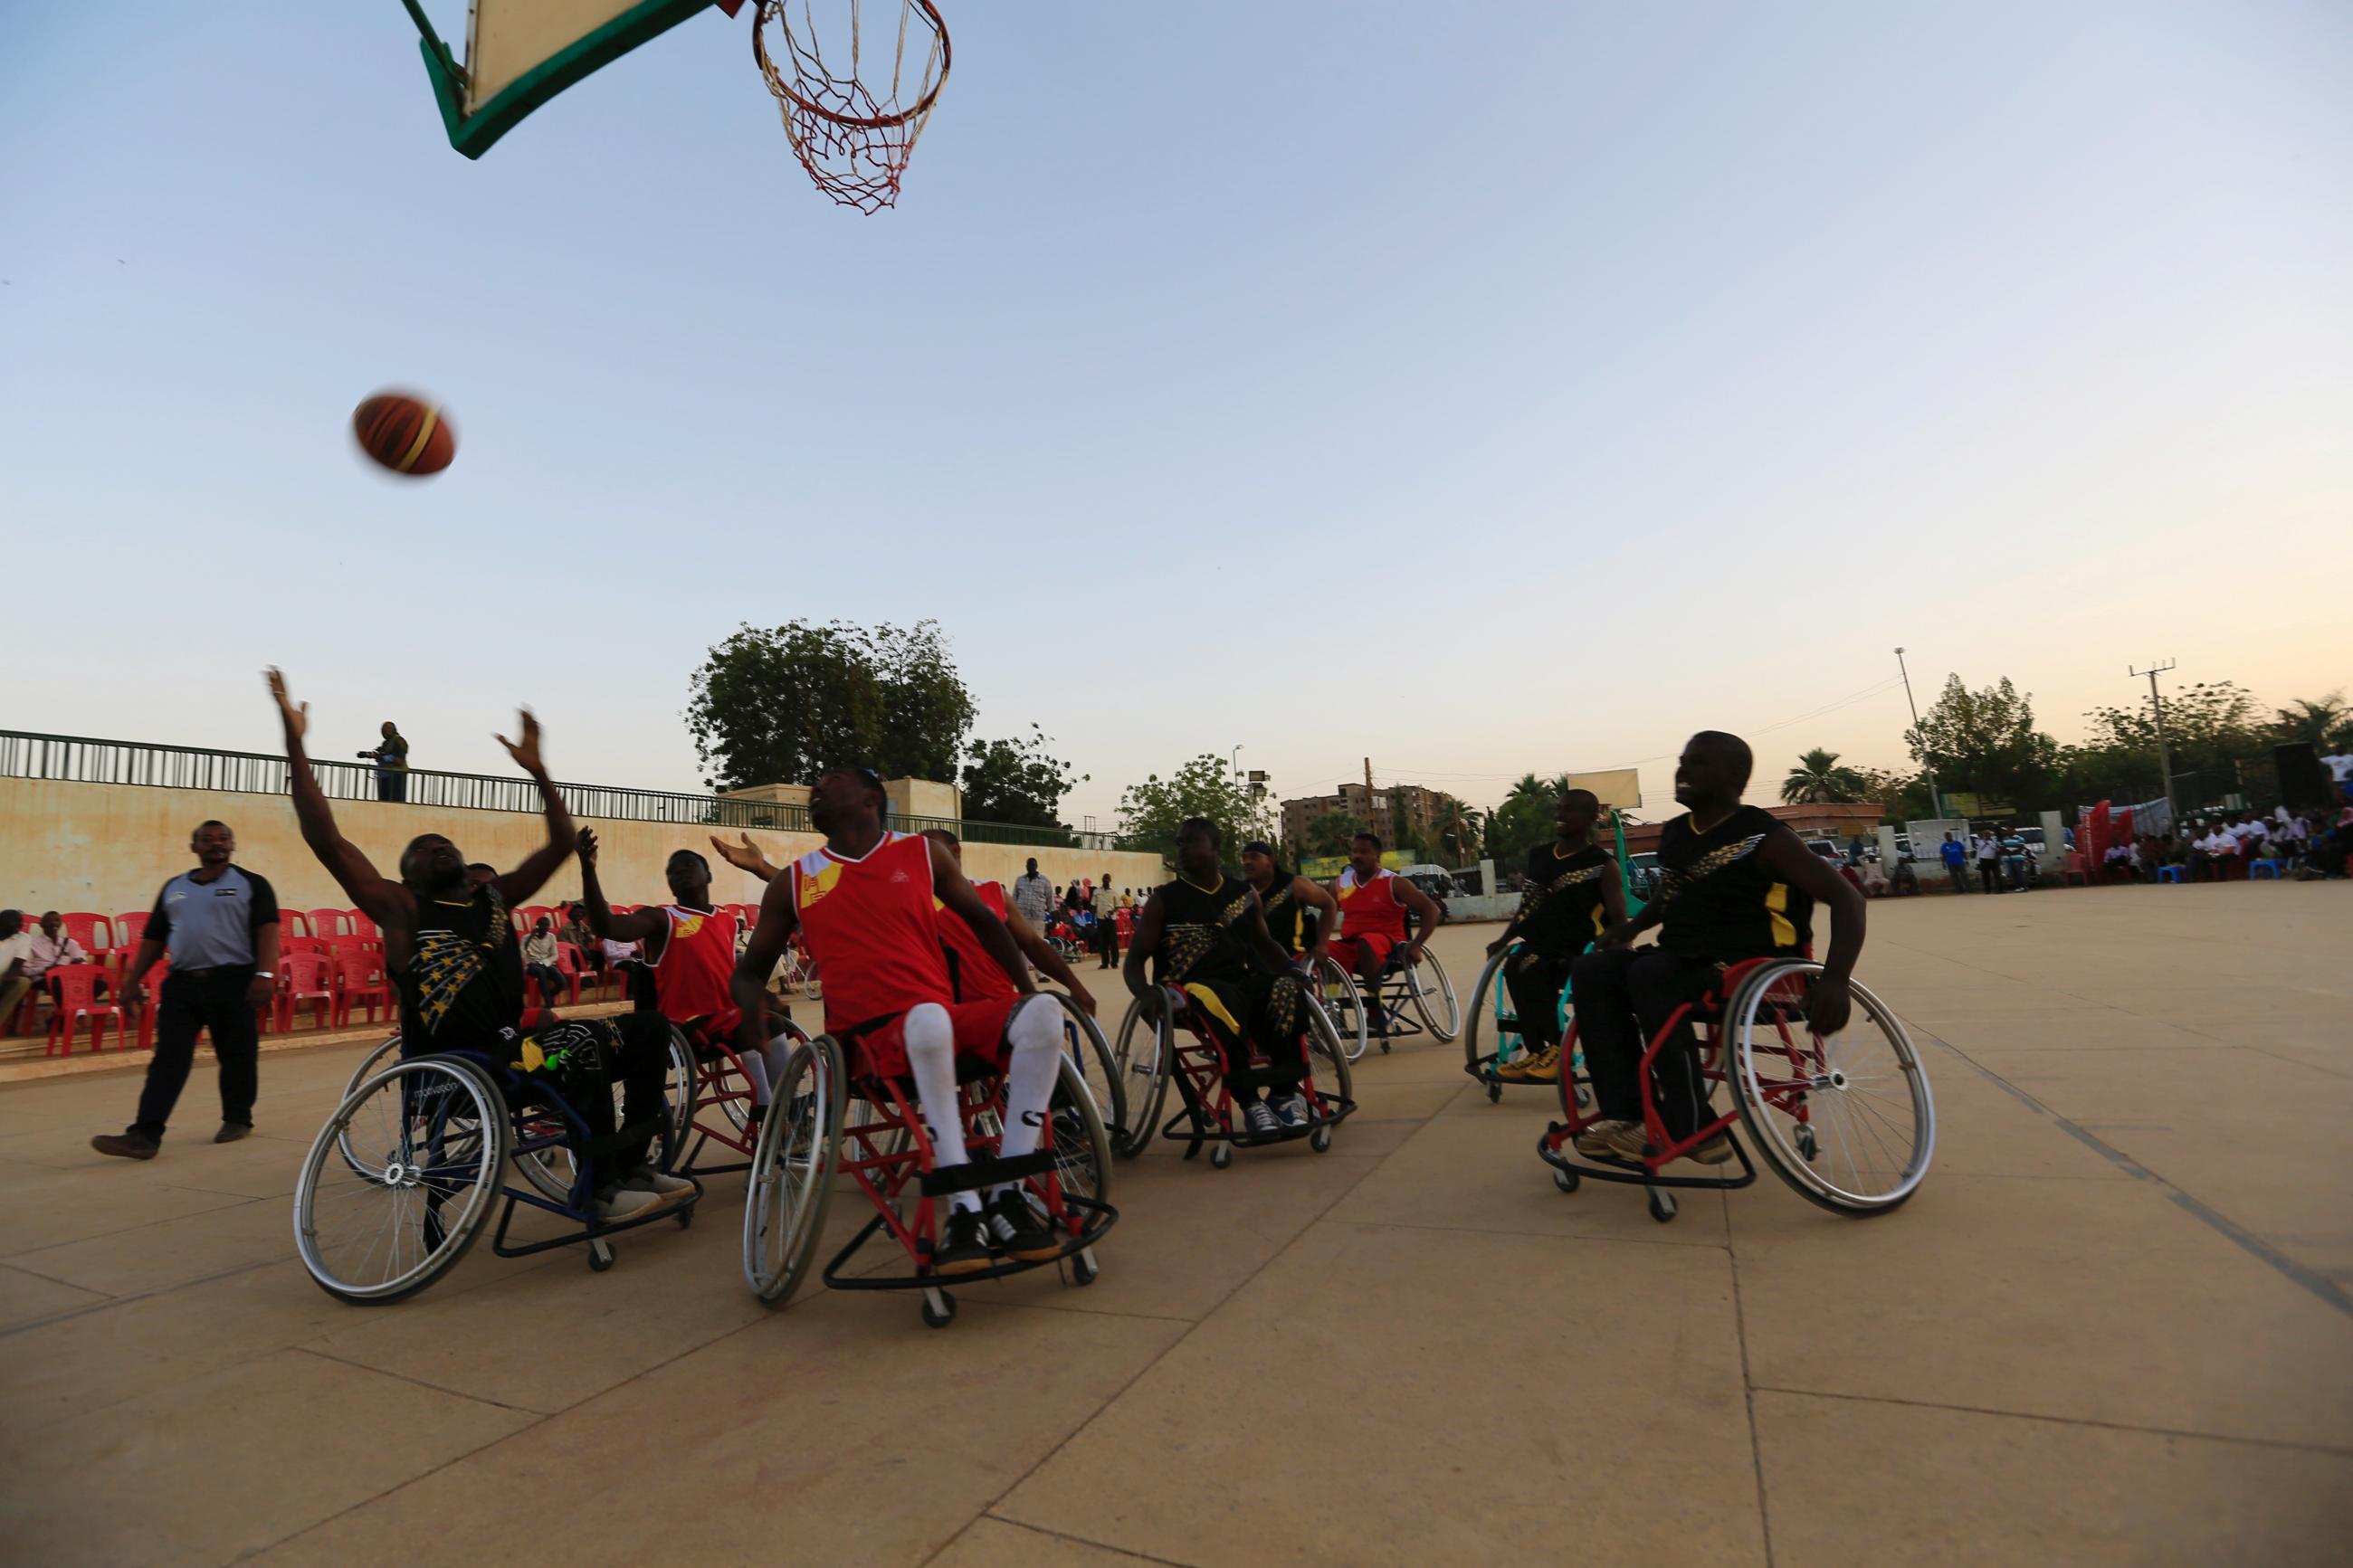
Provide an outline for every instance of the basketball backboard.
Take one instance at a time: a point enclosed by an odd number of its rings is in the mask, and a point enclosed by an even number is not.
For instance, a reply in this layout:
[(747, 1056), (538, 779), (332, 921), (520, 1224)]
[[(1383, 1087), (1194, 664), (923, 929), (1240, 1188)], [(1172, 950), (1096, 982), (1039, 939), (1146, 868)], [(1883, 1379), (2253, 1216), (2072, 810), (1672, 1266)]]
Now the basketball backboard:
[(1641, 799), (1638, 770), (1630, 768), (1567, 773), (1565, 777), (1569, 787), (1591, 791), (1602, 806), (1630, 809), (1639, 806)]
[[(425, 12), (422, 0), (401, 0), (420, 33), (420, 45), (451, 145), (469, 158), (477, 158), (532, 111), (586, 77), (701, 12), (712, 8), (714, 0), (469, 0), (462, 58), (453, 52)], [(741, 3), (720, 5), (732, 16)]]

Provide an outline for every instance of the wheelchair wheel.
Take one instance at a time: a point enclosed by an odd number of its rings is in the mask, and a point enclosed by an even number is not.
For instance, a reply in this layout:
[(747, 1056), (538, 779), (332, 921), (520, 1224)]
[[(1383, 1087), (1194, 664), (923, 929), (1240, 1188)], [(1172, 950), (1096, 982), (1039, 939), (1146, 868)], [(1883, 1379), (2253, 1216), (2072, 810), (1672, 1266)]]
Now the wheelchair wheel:
[(1099, 1103), (1090, 1083), (1068, 1057), (1062, 1060), (1050, 1104), (1057, 1176), (1062, 1192), (1096, 1202), (1108, 1202), (1113, 1144), (1097, 1108)]
[[(1516, 943), (1488, 958), (1477, 980), (1463, 1030), (1466, 1068), (1475, 1072), (1482, 1054), (1482, 1021), (1487, 1018), (1492, 997), (1493, 1030), (1493, 1049), (1498, 1067), (1519, 1050), (1523, 1042), (1515, 1020), (1506, 1013), (1506, 994), (1501, 970), (1517, 949)], [(1500, 1099), (1500, 1090), (1491, 1083), (1491, 1100)]]
[(1461, 1026), (1461, 1009), (1450, 977), (1436, 952), (1425, 951), (1422, 963), (1406, 966), (1404, 973), (1409, 996), (1425, 1027), (1440, 1042), (1452, 1042)]
[(344, 1092), (346, 1099), (366, 1081), (399, 1058), (403, 1037), (396, 1031), (364, 1058), (347, 1080)]
[[(1304, 997), (1307, 1012), (1309, 1067), (1320, 1079), (1328, 1069), (1329, 1082), (1328, 1095), (1342, 1100), (1353, 1099), (1352, 1058), (1334, 1020), (1312, 994)], [(1319, 1130), (1328, 1146), (1329, 1128)]]
[(1725, 1007), (1723, 1025), (1742, 1123), (1768, 1166), (1801, 1196), (1828, 1210), (1858, 1216), (1890, 1211), (1906, 1201), (1923, 1180), (1933, 1155), (1936, 1117), (1926, 1070), (1900, 1021), (1868, 989), (1852, 984), (1853, 1016), (1847, 1029), (1824, 1040), (1810, 1036), (1800, 1011), (1807, 981), (1822, 972), (1820, 963), (1791, 961), (1762, 966), (1746, 980)]
[(839, 1155), (846, 1089), (839, 1053), (830, 1037), (795, 1048), (763, 1121), (747, 1184), (744, 1237), (744, 1267), (746, 1282), (759, 1300), (772, 1307), (786, 1304), (807, 1274), (822, 1228)]
[(1347, 1058), (1353, 1061), (1362, 1057), (1369, 1042), (1368, 1012), (1355, 979), (1335, 962), (1327, 958), (1320, 962), (1314, 970), (1311, 988), (1340, 1037), (1347, 1043)]
[[(664, 1094), (665, 1108), (659, 1127), (648, 1149), (648, 1162), (658, 1169), (666, 1169), (685, 1153), (684, 1136), (693, 1121), (698, 1079), (691, 1049), (681, 1031), (674, 1025), (669, 1026)], [(568, 1142), (565, 1144), (541, 1148), (517, 1157), (518, 1171), (544, 1196), (555, 1203), (569, 1202), (577, 1175), (577, 1162)], [(620, 1125), (625, 1099), (625, 1087), (617, 1081), (613, 1086), (615, 1126)]]
[(507, 1112), (499, 1090), (477, 1066), (461, 1058), (429, 1054), (390, 1066), (346, 1096), (311, 1144), (299, 1174), (293, 1208), (298, 1253), (313, 1279), (331, 1295), (354, 1304), (385, 1304), (412, 1296), (438, 1280), (462, 1258), (487, 1221), (506, 1157)]
[(1167, 1088), (1171, 1059), (1170, 1021), (1166, 998), (1134, 997), (1124, 1019), (1113, 1056), (1122, 1086), (1124, 1112), (1112, 1145), (1121, 1157), (1134, 1158), (1141, 1154), (1155, 1134)]
[(1124, 1127), (1127, 1087), (1111, 1047), (1097, 1021), (1064, 993), (1053, 992), (1064, 1013), (1065, 1060), (1075, 1068), (1082, 1087), (1093, 1096), (1101, 1122), (1109, 1127)]

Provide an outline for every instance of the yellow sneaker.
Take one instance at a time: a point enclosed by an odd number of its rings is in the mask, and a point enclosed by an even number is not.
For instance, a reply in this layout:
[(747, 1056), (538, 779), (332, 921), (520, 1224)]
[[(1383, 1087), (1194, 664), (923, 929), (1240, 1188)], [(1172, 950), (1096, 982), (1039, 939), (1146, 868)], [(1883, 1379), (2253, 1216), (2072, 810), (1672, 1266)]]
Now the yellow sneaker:
[(1559, 1074), (1560, 1049), (1556, 1047), (1548, 1047), (1536, 1051), (1525, 1053), (1496, 1069), (1495, 1075), (1500, 1080), (1525, 1083), (1555, 1081)]

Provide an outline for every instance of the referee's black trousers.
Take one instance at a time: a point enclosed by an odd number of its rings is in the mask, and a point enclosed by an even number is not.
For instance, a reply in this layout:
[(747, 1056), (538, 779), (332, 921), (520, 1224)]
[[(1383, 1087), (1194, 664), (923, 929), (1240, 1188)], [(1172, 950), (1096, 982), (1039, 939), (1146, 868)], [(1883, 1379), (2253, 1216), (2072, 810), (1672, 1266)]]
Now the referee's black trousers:
[(258, 1087), (258, 1020), (247, 994), (256, 972), (251, 965), (220, 966), (198, 973), (169, 973), (153, 1005), (157, 1009), (154, 1047), (132, 1131), (158, 1142), (190, 1073), (198, 1034), (208, 1029), (218, 1064), (223, 1123), (250, 1127)]

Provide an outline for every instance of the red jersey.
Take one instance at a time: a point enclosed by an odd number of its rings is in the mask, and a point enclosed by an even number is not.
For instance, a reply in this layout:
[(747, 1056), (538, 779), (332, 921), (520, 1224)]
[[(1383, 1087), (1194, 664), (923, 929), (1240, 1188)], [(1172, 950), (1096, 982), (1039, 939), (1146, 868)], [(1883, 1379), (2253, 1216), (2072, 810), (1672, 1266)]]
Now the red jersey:
[[(935, 896), (934, 902), (941, 941), (949, 954), (951, 973), (959, 1003), (1018, 996), (1018, 989), (963, 918), (946, 910)], [(1002, 922), (1007, 911), (1006, 894), (1001, 883), (990, 882), (974, 884), (983, 903)]]
[(678, 906), (665, 906), (662, 910), (670, 923), (659, 957), (653, 961), (658, 1010), (672, 1022), (683, 1024), (699, 1019), (712, 1019), (714, 1032), (728, 1033), (740, 1016), (733, 1005), (730, 984), (735, 959), (736, 920), (733, 913), (722, 910), (706, 912)]
[(926, 1001), (946, 1005), (954, 1001), (936, 916), (929, 841), (917, 836), (889, 832), (865, 857), (853, 860), (820, 847), (793, 863), (791, 891), (806, 948), (822, 972), (827, 1030), (837, 1035), (854, 1026), (899, 1015)]
[(1341, 931), (1348, 939), (1377, 935), (1398, 943), (1406, 941), (1406, 910), (1395, 893), (1395, 874), (1386, 868), (1378, 871), (1370, 880), (1360, 883), (1353, 865), (1343, 871), (1335, 890), (1343, 920)]

